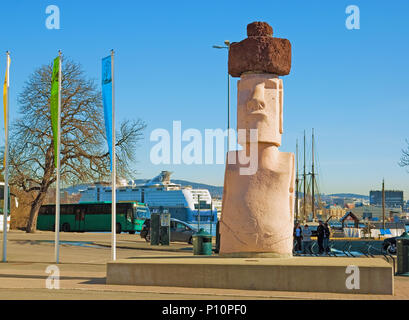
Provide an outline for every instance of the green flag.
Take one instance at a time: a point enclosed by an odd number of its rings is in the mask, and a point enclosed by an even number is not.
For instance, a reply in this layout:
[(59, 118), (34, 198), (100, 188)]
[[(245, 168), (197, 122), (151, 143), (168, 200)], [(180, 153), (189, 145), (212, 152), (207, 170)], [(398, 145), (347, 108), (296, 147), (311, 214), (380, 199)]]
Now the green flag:
[(60, 57), (54, 59), (52, 78), (51, 95), (50, 104), (51, 116), (52, 128), (54, 144), (54, 157), (55, 167), (57, 167), (57, 162), (58, 140), (58, 124), (59, 102), (59, 79), (60, 61)]

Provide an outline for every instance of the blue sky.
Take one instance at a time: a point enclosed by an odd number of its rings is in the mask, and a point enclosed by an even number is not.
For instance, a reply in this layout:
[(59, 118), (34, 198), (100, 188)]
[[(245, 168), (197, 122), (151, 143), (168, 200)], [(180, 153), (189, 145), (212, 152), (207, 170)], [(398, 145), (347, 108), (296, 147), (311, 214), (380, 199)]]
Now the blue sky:
[[(274, 28), (274, 36), (290, 39), (292, 46), (292, 69), (290, 75), (284, 77), (284, 133), (281, 151), (294, 152), (297, 137), (301, 142), (304, 129), (310, 136), (311, 128), (315, 128), (321, 191), (326, 193), (349, 192), (368, 194), (370, 189), (379, 188), (384, 177), (387, 188), (405, 190), (405, 199), (409, 194), (408, 173), (397, 165), (406, 138), (408, 138), (409, 100), (408, 80), (409, 68), (409, 1), (275, 1), (165, 1), (146, 2), (134, 1), (20, 0), (4, 2), (0, 14), (0, 52), (11, 51), (12, 55), (10, 112), (11, 120), (17, 117), (17, 97), (27, 78), (37, 67), (51, 62), (60, 48), (67, 57), (81, 63), (88, 76), (101, 83), (101, 58), (109, 54), (111, 47), (116, 50), (116, 103), (118, 123), (125, 118), (142, 118), (148, 125), (145, 136), (138, 149), (138, 178), (148, 178), (165, 169), (174, 171), (174, 178), (190, 180), (217, 185), (223, 185), (224, 165), (153, 165), (149, 158), (150, 149), (155, 143), (149, 141), (150, 132), (157, 128), (171, 129), (173, 120), (182, 120), (182, 129), (195, 128), (200, 130), (226, 127), (226, 77), (227, 51), (212, 49), (213, 44), (223, 44), (223, 40), (240, 41), (246, 37), (246, 25), (253, 21), (266, 21)], [(49, 30), (45, 27), (46, 7), (52, 4), (60, 8), (61, 30)], [(345, 27), (346, 7), (352, 3), (360, 8), (360, 30), (349, 30)], [(232, 78), (232, 128), (236, 122), (236, 78)], [(4, 77), (5, 55), (0, 57), (0, 74)]]

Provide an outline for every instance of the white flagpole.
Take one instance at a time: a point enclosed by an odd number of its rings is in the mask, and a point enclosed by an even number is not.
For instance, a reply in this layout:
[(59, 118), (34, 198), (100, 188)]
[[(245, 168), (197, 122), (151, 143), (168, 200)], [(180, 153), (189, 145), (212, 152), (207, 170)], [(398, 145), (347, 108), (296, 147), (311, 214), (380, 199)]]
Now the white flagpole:
[(4, 116), (6, 117), (5, 132), (5, 146), (4, 155), (5, 159), (4, 180), (4, 195), (3, 200), (4, 198), (3, 215), (3, 257), (2, 261), (5, 262), (7, 261), (7, 237), (8, 215), (8, 134), (9, 112), (9, 75), (10, 59), (8, 50), (6, 54), (7, 56), (7, 67), (6, 71), (7, 77), (6, 90), (6, 113)]
[(112, 90), (112, 161), (112, 170), (111, 174), (112, 178), (112, 202), (111, 206), (112, 210), (112, 217), (111, 221), (112, 225), (112, 231), (111, 248), (112, 260), (115, 261), (116, 259), (116, 165), (115, 142), (115, 98), (114, 91), (115, 93), (114, 86), (114, 50), (111, 50), (111, 68)]
[(61, 51), (59, 51), (59, 59), (58, 92), (58, 117), (57, 132), (58, 130), (57, 137), (57, 161), (56, 194), (56, 205), (55, 228), (55, 260), (58, 265), (59, 261), (59, 250), (60, 214), (60, 138), (61, 116), (61, 84), (62, 80), (61, 75)]

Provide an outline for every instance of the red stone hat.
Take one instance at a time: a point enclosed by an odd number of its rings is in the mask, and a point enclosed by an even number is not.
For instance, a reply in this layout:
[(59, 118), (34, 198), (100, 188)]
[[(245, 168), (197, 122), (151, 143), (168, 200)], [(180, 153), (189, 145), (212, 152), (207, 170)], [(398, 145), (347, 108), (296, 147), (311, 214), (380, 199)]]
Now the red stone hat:
[(228, 65), (229, 74), (234, 77), (240, 77), (244, 72), (261, 73), (269, 73), (281, 76), (289, 74), (291, 69), (291, 44), (289, 40), (280, 38), (273, 38), (273, 28), (266, 22), (252, 22), (247, 27), (247, 38), (239, 42), (234, 42), (230, 45)]

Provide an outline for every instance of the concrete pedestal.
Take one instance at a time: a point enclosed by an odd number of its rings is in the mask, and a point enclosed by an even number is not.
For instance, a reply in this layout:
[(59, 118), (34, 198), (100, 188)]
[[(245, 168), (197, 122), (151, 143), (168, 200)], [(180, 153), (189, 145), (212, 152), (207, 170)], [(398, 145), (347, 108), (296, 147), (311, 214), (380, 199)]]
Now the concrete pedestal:
[[(393, 294), (393, 275), (392, 266), (380, 258), (352, 258), (318, 257), (268, 258), (245, 258), (201, 257), (194, 256), (176, 257), (152, 256), (126, 260), (119, 260), (107, 263), (107, 284), (153, 286), (236, 289), (247, 290), (261, 290), (307, 292), (354, 293), (361, 294)], [(352, 284), (354, 288), (350, 289)]]

